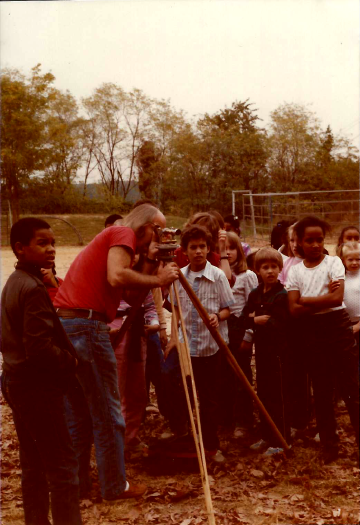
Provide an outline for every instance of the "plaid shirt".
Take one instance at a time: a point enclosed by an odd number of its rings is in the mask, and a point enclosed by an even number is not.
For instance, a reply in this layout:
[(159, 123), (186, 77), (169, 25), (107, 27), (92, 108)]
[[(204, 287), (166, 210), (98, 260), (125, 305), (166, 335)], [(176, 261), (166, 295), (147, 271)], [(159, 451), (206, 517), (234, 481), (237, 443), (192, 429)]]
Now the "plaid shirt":
[[(224, 308), (228, 307), (234, 303), (233, 296), (229, 283), (223, 271), (207, 262), (205, 267), (201, 274), (195, 278), (192, 288), (208, 313), (213, 314)], [(191, 356), (202, 357), (210, 356), (214, 354), (218, 351), (218, 346), (206, 326), (201, 319), (183, 287), (178, 283), (179, 297), (189, 343)], [(226, 342), (228, 342), (227, 321), (221, 321), (218, 328), (221, 335)], [(188, 278), (190, 265), (180, 269), (186, 278)], [(183, 342), (183, 335), (180, 327), (179, 331), (180, 341)]]

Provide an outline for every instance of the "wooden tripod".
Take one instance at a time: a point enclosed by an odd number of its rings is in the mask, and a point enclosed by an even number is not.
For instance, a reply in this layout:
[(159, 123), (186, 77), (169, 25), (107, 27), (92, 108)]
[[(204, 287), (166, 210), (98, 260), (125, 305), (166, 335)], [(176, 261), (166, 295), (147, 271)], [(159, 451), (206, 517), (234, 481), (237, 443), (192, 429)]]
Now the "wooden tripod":
[[(182, 378), (188, 409), (191, 426), (195, 444), (199, 465), (201, 478), (204, 492), (209, 525), (215, 525), (215, 517), (212, 502), (204, 448), (203, 443), (200, 418), (199, 407), (196, 390), (190, 355), (190, 351), (181, 307), (177, 287), (177, 283), (174, 282), (170, 290), (170, 295), (172, 311), (172, 325), (176, 340), (176, 344), (178, 351)], [(175, 293), (181, 328), (185, 342), (180, 342), (179, 337), (174, 305), (173, 290)], [(196, 419), (194, 418), (188, 386), (187, 379), (190, 379), (193, 400), (194, 400)]]

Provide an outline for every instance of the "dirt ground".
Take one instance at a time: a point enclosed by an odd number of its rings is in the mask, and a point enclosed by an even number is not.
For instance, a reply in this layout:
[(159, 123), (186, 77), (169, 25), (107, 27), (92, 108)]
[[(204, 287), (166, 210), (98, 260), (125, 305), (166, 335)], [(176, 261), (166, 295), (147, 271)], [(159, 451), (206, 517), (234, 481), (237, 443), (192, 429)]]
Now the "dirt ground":
[[(337, 409), (341, 447), (339, 460), (325, 467), (321, 462), (319, 454), (319, 444), (313, 439), (316, 433), (314, 420), (306, 433), (292, 444), (292, 455), (268, 458), (251, 454), (247, 446), (259, 438), (256, 429), (250, 440), (242, 443), (232, 438), (232, 431), (223, 427), (220, 432), (221, 448), (226, 458), (226, 464), (218, 465), (209, 463), (208, 467), (216, 521), (218, 525), (242, 524), (246, 525), (295, 524), (316, 525), (339, 524), (355, 525), (359, 523), (360, 515), (359, 494), (359, 465), (355, 450), (355, 440), (345, 408), (339, 402)], [(81, 502), (83, 524), (90, 525), (119, 523), (140, 525), (153, 524), (174, 524), (178, 525), (207, 524), (207, 519), (198, 466), (195, 459), (172, 460), (168, 459), (155, 459), (131, 456), (126, 459), (128, 479), (144, 483), (149, 487), (142, 499), (110, 504), (102, 502), (98, 485), (95, 458), (92, 458), (93, 487), (90, 498)], [(1, 468), (1, 523), (16, 525), (23, 523), (23, 516), (20, 481), (21, 473), (18, 455), (18, 446), (10, 409), (1, 398), (2, 463)], [(166, 423), (159, 414), (149, 414), (146, 419), (141, 430), (141, 439), (148, 444), (166, 429)], [(58, 275), (62, 278), (81, 247), (58, 247), (56, 260)], [(2, 287), (13, 269), (15, 259), (10, 249), (2, 249), (2, 270), (1, 281)], [(331, 245), (329, 252), (334, 253)]]

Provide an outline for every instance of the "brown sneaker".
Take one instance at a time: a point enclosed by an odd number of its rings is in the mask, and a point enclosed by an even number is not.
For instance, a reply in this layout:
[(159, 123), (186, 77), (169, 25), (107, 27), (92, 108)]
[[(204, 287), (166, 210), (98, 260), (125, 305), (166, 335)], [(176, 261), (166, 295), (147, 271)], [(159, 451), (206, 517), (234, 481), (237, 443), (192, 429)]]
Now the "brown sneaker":
[(110, 503), (115, 502), (119, 500), (134, 498), (140, 498), (146, 492), (147, 488), (147, 486), (143, 484), (135, 484), (132, 482), (128, 481), (129, 485), (129, 489), (127, 491), (123, 491), (120, 495), (115, 498), (111, 500), (103, 500), (106, 502)]

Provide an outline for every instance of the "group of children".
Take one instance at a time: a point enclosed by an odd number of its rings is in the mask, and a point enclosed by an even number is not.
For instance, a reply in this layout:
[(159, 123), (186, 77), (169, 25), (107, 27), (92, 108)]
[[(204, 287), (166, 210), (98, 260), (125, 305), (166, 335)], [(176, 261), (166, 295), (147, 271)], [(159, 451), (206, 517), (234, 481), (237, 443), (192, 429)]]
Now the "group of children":
[[(330, 230), (328, 224), (315, 217), (306, 217), (288, 228), (288, 256), (268, 246), (255, 252), (254, 261), (255, 273), (247, 269), (246, 258), (239, 238), (234, 232), (227, 232), (226, 255), (220, 253), (220, 260), (228, 260), (233, 279), (223, 280), (221, 286), (207, 270), (209, 263), (204, 256), (211, 251), (211, 240), (201, 227), (189, 226), (182, 234), (181, 249), (189, 261), (183, 272), (194, 291), (206, 306), (210, 319), (219, 329), (249, 381), (252, 382), (251, 360), (253, 344), (255, 348), (257, 394), (286, 441), (290, 443), (297, 431), (304, 429), (309, 421), (309, 383), (311, 379), (318, 428), (324, 462), (328, 463), (338, 458), (338, 438), (334, 413), (334, 385), (338, 388), (347, 408), (356, 437), (359, 444), (359, 354), (358, 343), (359, 321), (360, 267), (359, 232), (355, 227), (344, 228), (339, 241), (338, 252), (340, 256), (329, 256), (324, 247), (325, 234)], [(227, 361), (219, 356), (214, 368), (208, 367), (209, 355), (215, 364), (217, 349), (205, 336), (205, 328), (189, 299), (180, 286), (181, 309), (186, 312), (185, 321), (195, 375), (200, 401), (200, 409), (205, 447), (210, 452), (218, 441), (215, 437), (219, 420), (215, 405), (220, 405), (223, 422), (235, 425), (234, 438), (249, 438), (253, 429), (253, 403), (251, 397), (235, 377)], [(261, 439), (250, 446), (251, 450), (271, 455), (284, 451), (265, 419), (261, 416), (260, 429)], [(178, 403), (173, 407), (173, 418), (177, 423), (185, 417)], [(232, 301), (224, 301), (222, 294), (232, 291)], [(171, 400), (178, 397), (172, 392)]]
[[(328, 223), (316, 217), (305, 217), (287, 228), (286, 242), (280, 251), (272, 247), (264, 247), (251, 254), (249, 246), (241, 242), (237, 217), (227, 216), (225, 222), (216, 211), (195, 214), (187, 223), (181, 237), (181, 247), (175, 252), (176, 260), (189, 284), (207, 311), (212, 328), (217, 328), (251, 384), (253, 380), (251, 361), (255, 349), (257, 395), (289, 445), (295, 433), (304, 429), (309, 422), (308, 399), (310, 377), (312, 384), (317, 424), (324, 462), (329, 463), (338, 457), (338, 437), (334, 412), (334, 390), (335, 384), (345, 402), (359, 445), (359, 346), (360, 308), (360, 255), (359, 230), (351, 225), (341, 232), (336, 256), (329, 256), (324, 247), (325, 236), (329, 229)], [(125, 337), (114, 345), (117, 362), (121, 402), (126, 424), (125, 447), (141, 442), (138, 436), (148, 398), (145, 371), (152, 369), (160, 410), (169, 423), (172, 433), (162, 441), (164, 448), (192, 440), (176, 348), (176, 337), (173, 332), (167, 342), (162, 315), (162, 300), (154, 302), (150, 292)], [(254, 434), (254, 410), (252, 397), (237, 378), (201, 319), (183, 287), (179, 283), (179, 304), (175, 303), (176, 319), (183, 316), (199, 400), (201, 425), (205, 449), (209, 457), (223, 461), (218, 434), (219, 423), (233, 425), (234, 437), (248, 443)], [(44, 229), (31, 240), (45, 262), (41, 274), (32, 269), (31, 251), (18, 242), (24, 252), (21, 256), (33, 273), (28, 286), (39, 291), (39, 282), (43, 281), (53, 299), (61, 282), (54, 273), (54, 240), (45, 236)], [(260, 415), (260, 439), (249, 446), (252, 451), (272, 455), (283, 451), (266, 420)], [(73, 381), (76, 358), (71, 348), (62, 354), (53, 346), (53, 359), (66, 361)], [(110, 328), (116, 334), (130, 311), (130, 305), (122, 301)], [(15, 385), (6, 384), (6, 369), (2, 384), (4, 394), (11, 406), (15, 401)], [(158, 350), (147, 355), (147, 343), (150, 337)], [(74, 508), (71, 523), (80, 523), (78, 507)], [(184, 341), (184, 335), (179, 327), (180, 341)], [(74, 461), (73, 455), (67, 451), (70, 463)], [(160, 327), (162, 331), (161, 341), (157, 334)]]

